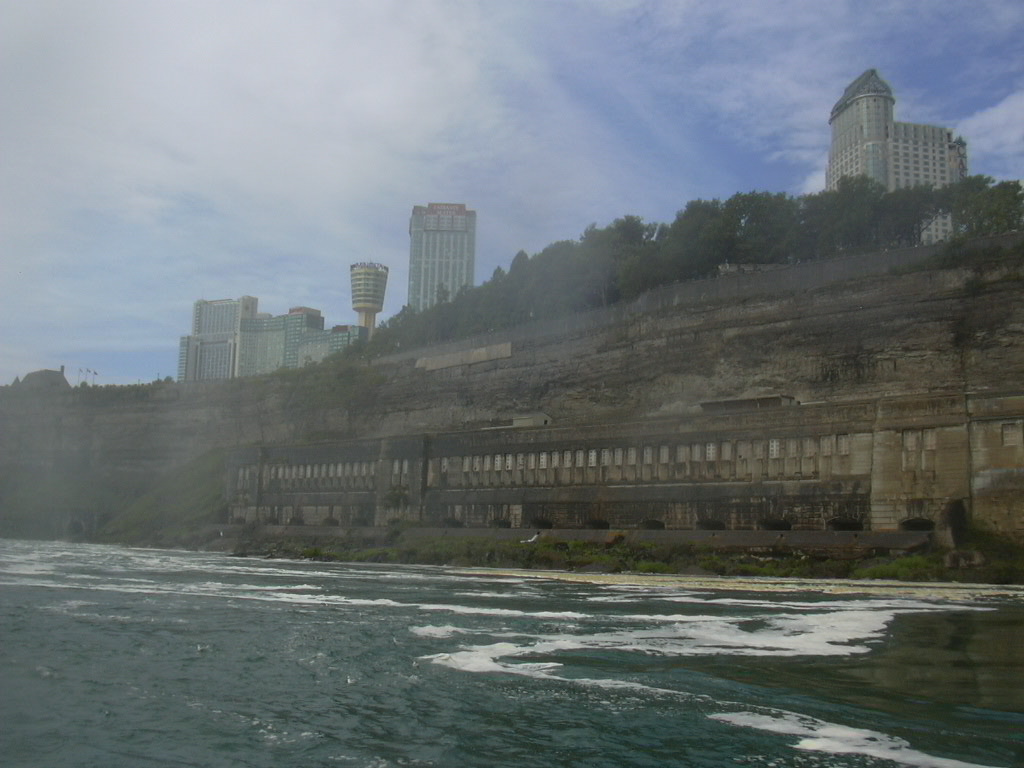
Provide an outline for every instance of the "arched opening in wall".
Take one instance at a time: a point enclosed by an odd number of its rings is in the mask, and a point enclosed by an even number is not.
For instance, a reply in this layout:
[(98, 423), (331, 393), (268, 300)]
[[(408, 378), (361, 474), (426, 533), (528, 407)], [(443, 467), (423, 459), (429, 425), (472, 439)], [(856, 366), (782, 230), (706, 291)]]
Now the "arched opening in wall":
[(858, 519), (837, 517), (831, 519), (826, 522), (826, 529), (834, 531), (861, 531), (865, 529), (862, 521)]
[(724, 521), (706, 518), (699, 518), (696, 525), (697, 530), (726, 530), (726, 525)]
[(968, 531), (968, 514), (963, 500), (954, 500), (947, 505), (943, 513), (943, 525), (948, 531), (954, 547), (959, 548), (966, 543)]
[(910, 518), (899, 522), (899, 529), (903, 531), (933, 531), (935, 527), (934, 521), (924, 518)]
[(663, 521), (655, 519), (646, 519), (642, 520), (639, 527), (646, 530), (664, 530), (666, 526)]
[(762, 519), (758, 521), (758, 528), (762, 530), (766, 530), (787, 531), (792, 529), (792, 525), (790, 521), (782, 518), (770, 518), (768, 519)]
[(367, 505), (360, 505), (352, 511), (352, 515), (353, 525), (363, 527), (369, 527), (373, 525), (374, 521), (374, 510), (373, 506)]
[(532, 516), (529, 520), (527, 528), (546, 529), (553, 529), (553, 524), (551, 520), (542, 516)]
[(603, 519), (590, 517), (586, 520), (586, 527), (589, 529), (607, 529), (611, 527), (608, 521)]

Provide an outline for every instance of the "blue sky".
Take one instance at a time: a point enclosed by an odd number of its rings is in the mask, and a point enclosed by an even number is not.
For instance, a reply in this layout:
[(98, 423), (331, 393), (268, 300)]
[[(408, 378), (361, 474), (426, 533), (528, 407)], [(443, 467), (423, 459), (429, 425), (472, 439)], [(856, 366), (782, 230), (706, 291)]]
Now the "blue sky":
[(895, 90), (897, 120), (947, 125), (967, 138), (971, 171), (1007, 180), (1024, 178), (1024, 4), (1018, 0), (899, 2), (772, 0), (733, 2), (614, 0), (367, 0), (293, 1), (0, 0), (0, 385), (34, 369), (64, 366), (73, 385), (81, 368), (97, 371), (96, 384), (144, 382), (176, 373), (178, 338), (188, 333), (194, 300), (258, 296), (261, 310), (278, 315), (297, 305), (318, 307), (329, 325), (353, 322), (347, 266), (356, 261), (380, 261), (391, 268), (384, 318), (400, 309), (406, 298), (409, 217), (413, 204), (463, 201), (478, 212), (477, 283), (524, 250), (530, 253), (626, 214), (669, 223), (688, 200), (758, 190), (799, 194), (822, 189), (829, 141), (828, 113), (846, 85), (867, 68), (876, 67)]

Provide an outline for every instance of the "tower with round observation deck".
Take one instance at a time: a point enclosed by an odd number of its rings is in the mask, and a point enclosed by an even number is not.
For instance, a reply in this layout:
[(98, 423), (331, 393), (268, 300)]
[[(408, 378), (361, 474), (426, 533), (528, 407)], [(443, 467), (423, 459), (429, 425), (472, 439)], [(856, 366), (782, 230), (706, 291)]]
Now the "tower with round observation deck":
[(368, 329), (368, 337), (372, 337), (376, 315), (382, 310), (384, 301), (388, 275), (388, 267), (382, 264), (366, 262), (351, 265), (350, 269), (352, 300), (352, 309), (358, 313), (358, 319), (357, 324)]

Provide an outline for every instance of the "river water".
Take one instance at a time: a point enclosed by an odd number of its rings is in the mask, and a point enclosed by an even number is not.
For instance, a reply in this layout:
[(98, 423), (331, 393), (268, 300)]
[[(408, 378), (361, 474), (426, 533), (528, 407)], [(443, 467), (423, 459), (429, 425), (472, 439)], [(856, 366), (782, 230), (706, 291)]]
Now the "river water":
[(607, 578), (599, 583), (446, 568), (351, 565), (227, 558), (217, 554), (0, 540), (0, 766), (20, 766), (352, 766), (473, 766), (520, 767), (743, 766), (820, 768), (1024, 766), (1024, 589), (782, 581)]

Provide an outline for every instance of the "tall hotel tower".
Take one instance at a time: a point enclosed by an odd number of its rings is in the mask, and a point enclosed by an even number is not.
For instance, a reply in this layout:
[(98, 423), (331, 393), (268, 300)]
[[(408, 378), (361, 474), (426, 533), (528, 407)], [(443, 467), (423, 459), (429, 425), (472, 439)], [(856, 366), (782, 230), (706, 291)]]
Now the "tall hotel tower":
[(244, 296), (236, 300), (229, 299), (212, 301), (198, 300), (193, 304), (192, 335), (180, 338), (179, 351), (178, 381), (186, 381), (233, 378), (239, 374), (242, 327), (245, 321), (255, 318), (257, 313), (258, 299), (251, 296)]
[[(831, 144), (826, 181), (827, 190), (835, 190), (842, 177), (864, 175), (882, 184), (888, 191), (920, 185), (939, 187), (961, 180), (967, 175), (966, 143), (946, 128), (932, 125), (893, 122), (894, 98), (890, 87), (874, 69), (869, 69), (850, 84), (832, 110), (829, 121), (831, 128)], [(924, 231), (922, 237), (924, 244), (947, 239), (951, 232), (949, 216), (936, 218)]]
[(441, 294), (453, 299), (462, 286), (472, 286), (474, 282), (475, 254), (476, 211), (468, 210), (464, 204), (447, 204), (431, 203), (426, 206), (414, 206), (409, 226), (410, 248), (408, 303), (414, 310), (421, 311), (436, 304)]

